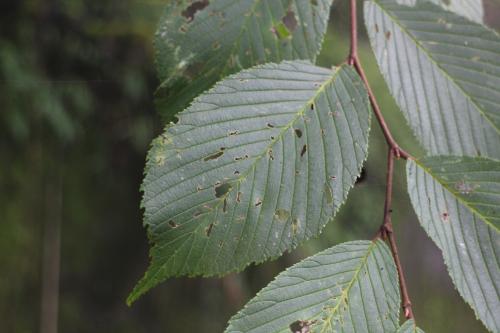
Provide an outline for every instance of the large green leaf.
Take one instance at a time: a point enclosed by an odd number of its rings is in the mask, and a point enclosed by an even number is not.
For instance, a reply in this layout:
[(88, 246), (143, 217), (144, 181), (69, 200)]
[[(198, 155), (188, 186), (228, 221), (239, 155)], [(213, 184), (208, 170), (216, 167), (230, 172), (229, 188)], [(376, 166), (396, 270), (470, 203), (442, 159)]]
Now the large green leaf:
[(297, 1), (293, 0), (203, 0), (194, 1), (182, 0), (170, 2), (166, 9), (155, 37), (157, 67), (159, 77), (162, 82), (158, 95), (160, 113), (166, 117), (184, 109), (193, 98), (212, 86), (215, 82), (227, 75), (255, 65), (267, 62), (278, 62), (282, 60), (305, 59), (313, 61), (319, 52), (327, 25), (332, 0)]
[(240, 270), (250, 263), (278, 256), (307, 238), (318, 234), (344, 200), (355, 180), (366, 157), (370, 115), (366, 92), (360, 79), (350, 66), (342, 66), (332, 70), (316, 67), (303, 60), (255, 67), (227, 78), (195, 100), (192, 106), (179, 114), (179, 123), (168, 126), (165, 133), (155, 140), (148, 157), (145, 180), (142, 187), (144, 194), (145, 222), (150, 238), (154, 245), (151, 250), (152, 262), (148, 271), (129, 298), (129, 303), (153, 286), (171, 276), (186, 275), (220, 275), (230, 271)]
[(486, 158), (454, 157), (430, 157), (417, 161), (407, 161), (408, 188), (413, 206), (422, 225), (426, 231), (442, 251), (448, 269), (454, 283), (461, 295), (474, 309), (478, 318), (493, 332), (500, 332), (500, 271), (499, 267), (500, 249), (499, 223), (500, 219), (500, 162)]
[(365, 2), (365, 20), (371, 43), (380, 68), (392, 93), (424, 148), (433, 155), (442, 154), (500, 157), (500, 52), (500, 37), (494, 32), (479, 24), (474, 23), (430, 3), (419, 2), (413, 7), (397, 5), (393, 0), (374, 0)]
[(231, 333), (242, 332), (264, 333), (287, 332), (332, 333), (336, 332), (377, 333), (397, 332), (400, 302), (397, 272), (389, 249), (381, 240), (373, 242), (369, 241), (356, 241), (340, 244), (304, 260), (278, 275), (275, 280), (263, 289), (237, 314), (232, 318), (226, 331)]
[(417, 327), (414, 321), (415, 320), (407, 320), (397, 331), (396, 333), (424, 333), (424, 331)]

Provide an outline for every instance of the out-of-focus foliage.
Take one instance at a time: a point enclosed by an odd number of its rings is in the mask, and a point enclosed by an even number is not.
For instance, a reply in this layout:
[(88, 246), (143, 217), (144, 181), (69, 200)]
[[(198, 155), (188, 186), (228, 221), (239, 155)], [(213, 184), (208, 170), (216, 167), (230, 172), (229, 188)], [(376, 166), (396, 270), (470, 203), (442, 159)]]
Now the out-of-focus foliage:
[[(351, 191), (351, 198), (318, 239), (312, 240), (283, 258), (222, 279), (171, 279), (128, 309), (124, 299), (147, 264), (147, 246), (141, 222), (139, 186), (148, 144), (162, 127), (152, 104), (154, 91), (157, 86), (152, 58), (152, 39), (164, 2), (157, 0), (117, 0), (95, 1), (71, 0), (27, 0), (23, 1), (3, 1), (0, 10), (0, 332), (38, 332), (40, 305), (42, 232), (44, 226), (55, 214), (62, 218), (59, 332), (220, 332), (231, 315), (281, 271), (304, 257), (343, 241), (371, 238), (382, 217), (385, 165), (385, 146), (379, 131), (374, 125), (365, 176)], [(419, 326), (428, 332), (483, 332), (483, 328), (453, 288), (438, 250), (421, 230), (411, 210), (403, 181), (404, 164), (398, 163), (394, 219)], [(402, 145), (417, 152), (410, 130), (389, 95), (364, 38), (360, 50), (384, 113)], [(319, 62), (323, 67), (341, 63), (348, 52), (346, 2), (338, 1), (332, 12), (333, 18)], [(62, 208), (54, 211), (54, 195), (62, 195)]]
[[(62, 216), (62, 228), (60, 322), (61, 331), (93, 331), (98, 314), (109, 317), (113, 304), (123, 304), (119, 290), (130, 288), (126, 277), (135, 253), (140, 254), (143, 246), (139, 223), (141, 213), (135, 208), (140, 196), (133, 187), (139, 184), (144, 154), (157, 122), (152, 104), (152, 92), (156, 84), (151, 58), (151, 37), (155, 29), (156, 9), (163, 7), (161, 3), (124, 1), (85, 3), (81, 1), (13, 1), (0, 4), (0, 189), (0, 332), (38, 332), (40, 301), (42, 237), (44, 226), (54, 216)], [(56, 195), (63, 195), (62, 211), (54, 211), (53, 203)], [(52, 190), (62, 177), (62, 186)]]

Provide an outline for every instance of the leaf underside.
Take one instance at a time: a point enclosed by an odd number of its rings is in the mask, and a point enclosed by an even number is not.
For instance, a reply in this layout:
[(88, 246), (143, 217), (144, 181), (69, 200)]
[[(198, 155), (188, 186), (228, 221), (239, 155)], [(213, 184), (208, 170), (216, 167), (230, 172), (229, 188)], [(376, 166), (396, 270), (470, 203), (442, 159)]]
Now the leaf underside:
[(419, 1), (414, 7), (398, 5), (392, 0), (365, 1), (365, 21), (371, 44), (379, 66), (391, 92), (423, 147), (432, 155), (442, 154), (480, 156), (500, 158), (500, 56), (500, 38), (498, 34), (478, 24), (444, 10), (436, 5)]
[(231, 319), (226, 332), (230, 333), (243, 332), (261, 333), (286, 332), (332, 333), (337, 332), (377, 333), (396, 332), (398, 327), (400, 300), (397, 273), (390, 251), (383, 241), (354, 241), (338, 245), (305, 259), (281, 273), (239, 312)]
[(228, 75), (258, 64), (286, 60), (303, 59), (313, 61), (320, 50), (327, 24), (332, 0), (299, 1), (295, 0), (212, 0), (191, 1), (173, 1), (167, 7), (155, 37), (157, 72), (162, 83), (157, 93), (158, 109), (165, 119), (186, 107), (193, 98), (209, 88), (217, 81)]
[(242, 269), (250, 263), (277, 257), (309, 237), (317, 235), (343, 202), (359, 173), (367, 152), (370, 113), (366, 90), (352, 67), (344, 66), (330, 70), (314, 66), (304, 60), (259, 66), (230, 76), (196, 99), (191, 107), (179, 114), (179, 123), (168, 126), (165, 133), (155, 140), (149, 154), (143, 188), (144, 222), (153, 245), (151, 252), (152, 262), (147, 272), (129, 297), (129, 303), (155, 285), (169, 277), (183, 275), (215, 276)]
[(441, 250), (451, 277), (461, 296), (471, 305), (477, 316), (491, 332), (500, 332), (500, 272), (499, 268), (500, 248), (499, 224), (500, 220), (500, 162), (486, 158), (458, 157), (442, 156), (444, 157), (428, 157), (418, 161), (407, 161), (408, 189), (413, 206), (422, 226)]
[[(422, 145), (432, 155), (481, 155), (500, 159), (500, 39), (497, 34), (480, 25), (443, 10), (434, 5), (417, 1), (414, 7), (400, 6), (391, 1), (370, 1), (365, 4), (365, 19), (374, 51), (380, 68), (392, 93)], [(500, 331), (500, 303), (499, 299), (500, 279), (498, 256), (500, 249), (499, 225), (500, 209), (499, 162), (483, 158), (443, 156), (439, 157), (429, 157), (417, 162), (409, 160), (407, 172), (410, 197), (421, 224), (441, 250), (453, 282), (463, 298), (468, 302), (489, 330), (496, 332)]]
[[(482, 24), (484, 21), (484, 15), (483, 0), (448, 0), (444, 1), (440, 0), (426, 0), (440, 6), (444, 9), (451, 12), (464, 17), (474, 22)], [(409, 6), (415, 6), (418, 0), (395, 0), (399, 4)]]
[(396, 333), (424, 333), (424, 331), (417, 327), (414, 321), (415, 320), (407, 320), (397, 331)]

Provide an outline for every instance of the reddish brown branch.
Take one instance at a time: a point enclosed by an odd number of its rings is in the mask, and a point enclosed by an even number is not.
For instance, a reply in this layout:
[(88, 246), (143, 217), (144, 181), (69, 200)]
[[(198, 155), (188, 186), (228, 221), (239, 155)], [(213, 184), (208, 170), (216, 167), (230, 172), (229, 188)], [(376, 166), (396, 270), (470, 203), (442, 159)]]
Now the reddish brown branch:
[(358, 43), (357, 32), (357, 17), (356, 0), (350, 0), (351, 34), (351, 44), (350, 51), (347, 62), (354, 67), (360, 76), (366, 87), (371, 105), (374, 113), (381, 128), (385, 138), (388, 144), (395, 153), (395, 157), (400, 158), (400, 157), (405, 159), (412, 158), (411, 155), (401, 148), (399, 146), (393, 137), (381, 112), (373, 92), (366, 76), (358, 55), (357, 48)]
[(365, 74), (362, 66), (356, 54), (353, 58), (353, 65), (363, 81), (368, 92), (369, 99), (374, 113), (381, 128), (385, 138), (388, 144), (395, 153), (395, 157), (400, 158), (400, 157), (405, 159), (412, 158), (411, 155), (401, 148), (399, 146), (393, 137), (381, 112), (375, 97)]
[(402, 307), (404, 312), (404, 316), (408, 319), (413, 319), (414, 317), (403, 269), (401, 263), (396, 242), (391, 219), (392, 208), (392, 195), (393, 179), (394, 161), (396, 153), (393, 148), (389, 148), (387, 164), (386, 189), (386, 196), (384, 208), (384, 217), (383, 222), (376, 236), (388, 241), (398, 274), (402, 300)]
[(350, 11), (351, 25), (350, 29), (351, 35), (351, 45), (349, 55), (347, 59), (348, 64), (354, 67), (360, 76), (365, 85), (373, 111), (382, 130), (387, 143), (389, 147), (388, 152), (385, 201), (384, 208), (384, 217), (383, 222), (377, 233), (376, 238), (381, 238), (388, 242), (396, 267), (398, 273), (404, 316), (408, 319), (413, 319), (414, 317), (405, 278), (398, 251), (393, 229), (391, 217), (392, 209), (392, 194), (393, 182), (394, 160), (401, 157), (405, 159), (412, 158), (410, 154), (401, 149), (393, 137), (382, 114), (359, 59), (357, 48), (358, 43), (357, 28), (357, 0), (350, 0)]

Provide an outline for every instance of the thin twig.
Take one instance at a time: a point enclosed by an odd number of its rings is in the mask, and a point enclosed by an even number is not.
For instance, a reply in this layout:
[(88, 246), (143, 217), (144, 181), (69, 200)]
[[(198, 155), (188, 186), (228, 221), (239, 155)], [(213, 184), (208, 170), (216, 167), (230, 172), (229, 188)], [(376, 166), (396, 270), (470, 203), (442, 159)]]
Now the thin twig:
[(357, 0), (350, 0), (350, 14), (351, 22), (350, 26), (351, 38), (351, 45), (347, 63), (355, 68), (363, 81), (368, 92), (369, 99), (374, 113), (382, 130), (387, 143), (389, 147), (387, 165), (386, 188), (383, 223), (379, 229), (375, 238), (381, 238), (388, 242), (396, 267), (398, 273), (404, 316), (408, 319), (414, 319), (411, 303), (403, 270), (399, 256), (397, 245), (395, 239), (391, 218), (392, 208), (392, 196), (393, 180), (394, 162), (395, 158), (413, 159), (413, 157), (399, 146), (393, 137), (382, 114), (359, 59), (357, 47), (358, 43), (357, 28)]
[(404, 312), (404, 316), (408, 319), (413, 319), (414, 315), (412, 309), (411, 303), (403, 270), (399, 256), (397, 245), (395, 239), (391, 217), (392, 209), (392, 196), (393, 176), (395, 153), (394, 149), (389, 148), (387, 164), (386, 189), (386, 196), (384, 208), (384, 219), (377, 236), (389, 242), (392, 255), (394, 259), (399, 278), (399, 282), (402, 300), (402, 307)]
[(347, 60), (349, 65), (353, 65), (356, 63), (356, 59), (358, 56), (357, 47), (358, 43), (357, 24), (357, 11), (356, 0), (350, 0), (350, 30), (351, 34), (350, 38), (351, 38), (350, 52)]
[(357, 32), (357, 17), (356, 0), (350, 0), (351, 34), (351, 44), (350, 51), (347, 62), (355, 68), (365, 85), (373, 111), (382, 130), (385, 138), (388, 144), (395, 153), (395, 157), (399, 158), (408, 159), (408, 158), (412, 159), (411, 155), (401, 148), (399, 146), (393, 137), (383, 116), (374, 94), (371, 88), (358, 55), (357, 48), (358, 43)]

